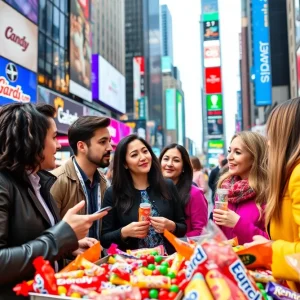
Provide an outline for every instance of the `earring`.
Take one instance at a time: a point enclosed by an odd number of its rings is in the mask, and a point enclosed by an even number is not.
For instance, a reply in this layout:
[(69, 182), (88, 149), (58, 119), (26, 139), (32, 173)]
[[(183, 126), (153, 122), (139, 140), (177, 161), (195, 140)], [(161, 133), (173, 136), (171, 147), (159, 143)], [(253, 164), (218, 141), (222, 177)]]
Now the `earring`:
[(181, 172), (184, 173), (184, 170)]
[(129, 168), (125, 166), (123, 167), (127, 170)]

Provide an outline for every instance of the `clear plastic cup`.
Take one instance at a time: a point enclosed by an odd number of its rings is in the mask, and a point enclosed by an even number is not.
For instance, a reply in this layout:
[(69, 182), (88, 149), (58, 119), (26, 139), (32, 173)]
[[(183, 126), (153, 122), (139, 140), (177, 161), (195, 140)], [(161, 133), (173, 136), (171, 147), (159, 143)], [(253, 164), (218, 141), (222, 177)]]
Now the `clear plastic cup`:
[(217, 209), (228, 210), (228, 196), (229, 190), (227, 189), (217, 189), (216, 194), (215, 208)]

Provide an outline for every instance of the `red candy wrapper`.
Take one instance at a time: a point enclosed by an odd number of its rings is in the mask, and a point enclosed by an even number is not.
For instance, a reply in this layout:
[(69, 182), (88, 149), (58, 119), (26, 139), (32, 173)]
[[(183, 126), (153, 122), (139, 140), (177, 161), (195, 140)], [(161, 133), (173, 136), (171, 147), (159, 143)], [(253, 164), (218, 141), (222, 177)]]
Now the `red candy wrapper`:
[(56, 280), (55, 276), (55, 272), (51, 265), (50, 265), (49, 261), (44, 260), (43, 257), (36, 257), (38, 258), (34, 259), (33, 264), (36, 270), (36, 274), (35, 274), (33, 286), (33, 290), (38, 293), (45, 294), (58, 295)]
[(31, 292), (34, 292), (33, 287), (33, 280), (27, 282), (25, 281), (24, 281), (21, 283), (16, 285), (13, 289), (17, 296), (25, 296), (25, 297), (29, 296), (30, 291)]
[[(262, 300), (263, 298), (259, 290), (241, 261), (232, 249), (231, 245), (228, 245), (225, 238), (219, 228), (212, 222), (207, 225), (205, 235), (201, 236), (197, 245), (189, 259), (189, 262), (186, 269), (186, 278), (190, 281), (196, 272), (202, 273), (215, 299), (249, 299)], [(170, 242), (175, 241), (175, 239), (171, 239)], [(170, 232), (166, 237), (170, 236)], [(228, 297), (224, 297), (225, 293)]]

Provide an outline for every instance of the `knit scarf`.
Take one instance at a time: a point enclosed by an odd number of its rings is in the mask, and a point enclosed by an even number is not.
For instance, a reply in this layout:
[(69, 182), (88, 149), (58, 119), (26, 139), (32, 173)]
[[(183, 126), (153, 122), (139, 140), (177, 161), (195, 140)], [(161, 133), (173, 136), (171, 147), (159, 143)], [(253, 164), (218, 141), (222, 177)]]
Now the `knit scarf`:
[(242, 202), (250, 200), (255, 200), (256, 196), (256, 192), (249, 186), (249, 183), (247, 179), (242, 179), (238, 176), (231, 176), (226, 179), (222, 182), (221, 187), (223, 189), (227, 189), (229, 190), (228, 197), (228, 202), (236, 204)]

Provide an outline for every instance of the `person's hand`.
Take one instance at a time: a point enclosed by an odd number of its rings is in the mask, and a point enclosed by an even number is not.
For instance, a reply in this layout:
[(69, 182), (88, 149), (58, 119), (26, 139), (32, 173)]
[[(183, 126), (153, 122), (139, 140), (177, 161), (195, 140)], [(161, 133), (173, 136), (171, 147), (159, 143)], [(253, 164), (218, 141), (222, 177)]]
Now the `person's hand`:
[(174, 232), (176, 228), (176, 223), (166, 218), (162, 217), (150, 217), (150, 220), (151, 224), (156, 232), (159, 233), (163, 233), (165, 229), (166, 229), (171, 232)]
[(247, 248), (257, 245), (268, 243), (272, 243), (271, 241), (262, 236), (258, 235), (254, 236), (253, 237), (253, 241), (249, 243), (245, 243), (244, 246), (246, 248)]
[(213, 212), (213, 218), (214, 222), (218, 225), (227, 227), (232, 228), (234, 228), (238, 221), (239, 221), (240, 217), (238, 214), (233, 211), (228, 209), (229, 210), (214, 209)]
[(149, 222), (147, 221), (143, 221), (141, 222), (133, 222), (126, 226), (121, 229), (121, 237), (125, 239), (129, 237), (138, 238), (144, 238), (147, 236), (149, 228)]
[(78, 241), (79, 247), (77, 250), (72, 253), (75, 257), (76, 256), (83, 253), (84, 252), (89, 248), (91, 247), (98, 242), (98, 240), (88, 237), (86, 237)]
[(85, 215), (78, 215), (77, 213), (83, 208), (85, 204), (85, 203), (84, 199), (72, 208), (68, 210), (66, 214), (62, 220), (69, 224), (75, 233), (77, 237), (78, 241), (84, 238), (87, 234), (90, 227), (92, 226), (93, 222), (98, 220), (104, 217), (107, 213), (106, 211), (97, 214)]

